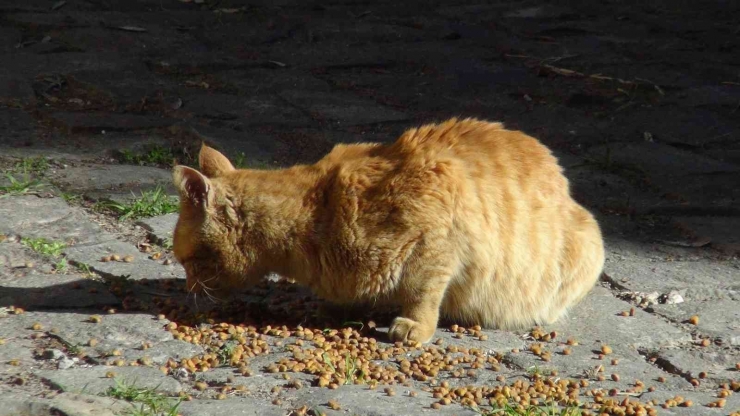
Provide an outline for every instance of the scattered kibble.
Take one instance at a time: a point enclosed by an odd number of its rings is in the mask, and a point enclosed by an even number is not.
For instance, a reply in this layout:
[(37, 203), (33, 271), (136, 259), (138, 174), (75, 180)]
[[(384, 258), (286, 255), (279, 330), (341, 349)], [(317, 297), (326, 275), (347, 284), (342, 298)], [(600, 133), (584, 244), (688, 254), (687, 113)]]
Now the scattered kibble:
[(198, 390), (201, 391), (203, 391), (207, 389), (208, 388), (208, 384), (204, 382), (196, 382), (194, 387)]
[(702, 347), (706, 347), (710, 346), (711, 342), (709, 339), (703, 339), (700, 343), (700, 344)]
[(612, 349), (610, 346), (606, 345), (602, 345), (601, 349), (601, 353), (605, 355), (608, 355), (612, 353)]
[(120, 261), (121, 259), (121, 258), (118, 254), (114, 254), (109, 257), (111, 261)]
[(105, 375), (106, 378), (114, 378), (116, 377), (116, 373), (112, 371), (107, 371)]
[(93, 315), (88, 318), (88, 320), (89, 322), (94, 323), (99, 323), (103, 320), (102, 319), (100, 315)]
[(125, 262), (130, 263), (134, 261), (134, 257), (132, 255), (128, 255), (122, 258), (124, 259), (121, 259)]
[(334, 401), (333, 399), (328, 401), (328, 407), (333, 410), (340, 410), (341, 408), (340, 404), (335, 400)]
[(693, 315), (695, 316), (690, 317), (688, 321), (690, 324), (694, 325), (698, 325), (699, 321), (699, 317), (697, 315)]
[(41, 323), (36, 322), (36, 323), (33, 324), (31, 328), (33, 330), (38, 331), (43, 329), (43, 327)]
[(611, 379), (616, 382), (618, 382), (620, 380), (620, 376), (616, 373), (611, 375)]

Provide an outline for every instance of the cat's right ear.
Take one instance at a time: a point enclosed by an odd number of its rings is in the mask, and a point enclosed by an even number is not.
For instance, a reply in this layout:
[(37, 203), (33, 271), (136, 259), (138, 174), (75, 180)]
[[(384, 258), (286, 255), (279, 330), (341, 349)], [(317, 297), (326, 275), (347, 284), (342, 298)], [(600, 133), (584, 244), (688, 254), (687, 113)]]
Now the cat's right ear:
[(208, 207), (213, 196), (213, 192), (210, 180), (196, 170), (186, 166), (179, 165), (174, 167), (173, 174), (173, 178), (174, 184), (180, 195), (181, 201), (186, 201), (192, 206), (203, 210)]

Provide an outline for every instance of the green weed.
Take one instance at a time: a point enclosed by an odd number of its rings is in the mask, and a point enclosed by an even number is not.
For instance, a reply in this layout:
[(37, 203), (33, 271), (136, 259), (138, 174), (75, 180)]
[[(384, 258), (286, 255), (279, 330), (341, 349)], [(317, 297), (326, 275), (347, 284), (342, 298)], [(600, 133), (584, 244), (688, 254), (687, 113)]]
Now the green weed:
[(95, 274), (91, 269), (89, 265), (85, 263), (77, 263), (75, 264), (78, 270), (83, 273), (89, 277), (91, 277), (95, 276)]
[(68, 263), (66, 258), (62, 257), (54, 264), (54, 270), (58, 272), (63, 273), (67, 271), (68, 269)]
[(46, 158), (39, 156), (34, 158), (24, 158), (16, 164), (16, 169), (24, 173), (33, 173), (39, 175), (43, 175), (49, 168), (49, 164)]
[(258, 160), (247, 160), (246, 154), (243, 151), (232, 158), (232, 162), (233, 166), (237, 169), (260, 169), (265, 170), (274, 169), (274, 167), (267, 162), (262, 161)]
[(174, 155), (170, 149), (158, 145), (154, 145), (145, 152), (138, 154), (126, 149), (120, 151), (120, 155), (121, 161), (125, 163), (143, 165), (147, 164), (164, 165), (171, 165), (174, 159)]
[(40, 187), (41, 185), (40, 181), (30, 178), (29, 174), (24, 174), (24, 179), (19, 180), (9, 173), (4, 173), (10, 184), (8, 185), (0, 186), (0, 198), (8, 196), (23, 195), (28, 193)]
[(488, 411), (480, 411), (481, 415), (486, 416), (581, 416), (582, 414), (581, 410), (576, 407), (559, 408), (555, 406), (531, 406), (527, 407), (517, 404), (513, 405), (505, 404), (504, 406), (496, 407)]
[(45, 256), (56, 257), (60, 256), (62, 252), (66, 246), (63, 242), (55, 241), (48, 240), (44, 238), (22, 238), (21, 243), (29, 248), (34, 251)]
[(166, 194), (160, 186), (155, 189), (148, 191), (142, 191), (140, 196), (135, 198), (133, 201), (126, 203), (121, 203), (113, 201), (106, 201), (97, 203), (95, 208), (102, 209), (106, 209), (114, 212), (119, 215), (119, 219), (136, 219), (157, 216), (179, 211), (179, 204), (177, 199)]
[(168, 397), (152, 388), (137, 387), (135, 383), (129, 383), (123, 380), (115, 379), (115, 386), (109, 388), (105, 395), (118, 399), (127, 401), (133, 404), (129, 414), (135, 416), (176, 416), (181, 400), (174, 401)]
[(60, 195), (65, 201), (69, 203), (73, 203), (79, 201), (81, 198), (81, 196), (65, 192), (61, 192)]
[(234, 341), (228, 341), (218, 350), (217, 354), (219, 361), (221, 365), (226, 365), (230, 362), (231, 358), (234, 354), (238, 342)]

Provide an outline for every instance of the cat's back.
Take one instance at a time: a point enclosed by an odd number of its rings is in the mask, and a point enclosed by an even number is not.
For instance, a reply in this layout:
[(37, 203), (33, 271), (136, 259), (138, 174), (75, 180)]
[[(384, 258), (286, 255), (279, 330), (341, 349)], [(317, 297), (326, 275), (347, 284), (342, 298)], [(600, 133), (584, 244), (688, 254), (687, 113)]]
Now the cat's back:
[(442, 123), (428, 125), (408, 130), (394, 143), (385, 150), (390, 158), (396, 157), (408, 166), (431, 169), (441, 166), (446, 166), (451, 179), (458, 181), (474, 181), (482, 185), (495, 186), (501, 188), (517, 188), (523, 192), (533, 191), (548, 194), (557, 193), (563, 196), (568, 194), (568, 185), (558, 161), (547, 147), (538, 140), (520, 131), (506, 129), (502, 123), (490, 122), (471, 118), (461, 119), (454, 118)]

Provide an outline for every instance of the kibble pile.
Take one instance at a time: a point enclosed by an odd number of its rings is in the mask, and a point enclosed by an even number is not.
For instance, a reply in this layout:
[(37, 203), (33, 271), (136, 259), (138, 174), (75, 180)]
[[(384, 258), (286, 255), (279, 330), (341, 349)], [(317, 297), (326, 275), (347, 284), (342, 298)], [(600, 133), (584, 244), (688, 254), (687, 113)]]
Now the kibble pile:
[[(206, 353), (181, 360), (170, 359), (159, 369), (166, 374), (185, 371), (189, 374), (206, 372), (213, 368), (231, 366), (237, 374), (248, 377), (258, 372), (277, 373), (287, 382), (283, 388), (302, 389), (306, 383), (290, 375), (296, 373), (310, 374), (311, 385), (335, 390), (346, 384), (364, 384), (371, 390), (382, 386), (385, 395), (394, 396), (399, 386), (415, 385), (433, 396), (432, 408), (437, 409), (453, 403), (480, 409), (509, 407), (523, 412), (533, 406), (554, 405), (566, 408), (579, 408), (582, 415), (657, 415), (661, 408), (696, 406), (692, 401), (677, 395), (662, 402), (637, 400), (639, 393), (655, 391), (655, 387), (635, 379), (625, 391), (595, 386), (607, 379), (603, 365), (587, 377), (576, 379), (559, 378), (556, 370), (513, 377), (509, 381), (503, 373), (496, 377), (497, 385), (469, 385), (478, 372), (499, 372), (507, 365), (504, 353), (477, 348), (446, 345), (441, 338), (429, 344), (384, 342), (373, 321), (357, 322), (340, 322), (324, 316), (318, 301), (289, 282), (283, 281), (276, 283), (267, 283), (250, 291), (250, 300), (231, 303), (208, 312), (194, 313), (191, 306), (181, 301), (183, 296), (155, 296), (150, 300), (165, 328), (177, 339), (202, 346)], [(561, 341), (559, 334), (535, 328), (529, 334), (533, 340), (526, 351), (506, 351), (512, 354), (532, 354), (545, 362), (549, 362), (556, 347), (564, 355), (570, 355), (579, 342), (571, 337)], [(246, 386), (234, 385), (235, 377), (230, 377), (227, 384), (213, 387), (199, 380), (193, 387), (218, 399), (225, 399), (228, 394), (249, 394)], [(111, 285), (111, 292), (124, 297), (123, 309), (147, 309), (134, 287), (121, 282)], [(184, 293), (182, 282), (166, 281), (139, 281), (138, 288), (152, 288), (161, 293)], [(740, 381), (721, 385), (715, 399), (703, 406), (722, 408), (726, 405), (726, 397), (740, 390)], [(488, 339), (478, 326), (467, 328), (453, 324), (448, 329), (456, 340), (467, 337), (481, 341)], [(120, 350), (112, 350), (106, 363), (113, 366), (135, 365), (152, 366), (152, 360), (145, 356), (135, 361), (125, 361)], [(277, 351), (285, 353), (264, 368), (253, 368), (249, 365), (254, 357), (264, 356)], [(611, 346), (603, 345), (596, 358), (603, 360), (612, 354)], [(105, 315), (92, 315), (88, 321), (98, 323), (105, 319)], [(333, 409), (340, 409), (342, 404), (333, 399), (327, 405)], [(614, 381), (621, 380), (616, 372), (607, 377)], [(308, 414), (305, 406), (292, 413)], [(619, 360), (613, 357), (610, 364), (617, 365)], [(391, 315), (376, 318), (390, 321)], [(98, 340), (90, 340), (89, 346), (95, 346)], [(185, 400), (192, 399), (187, 393), (182, 393)], [(151, 346), (144, 343), (140, 348), (147, 349)], [(22, 309), (16, 308), (14, 313), (23, 313)], [(106, 376), (116, 377), (113, 371)]]

